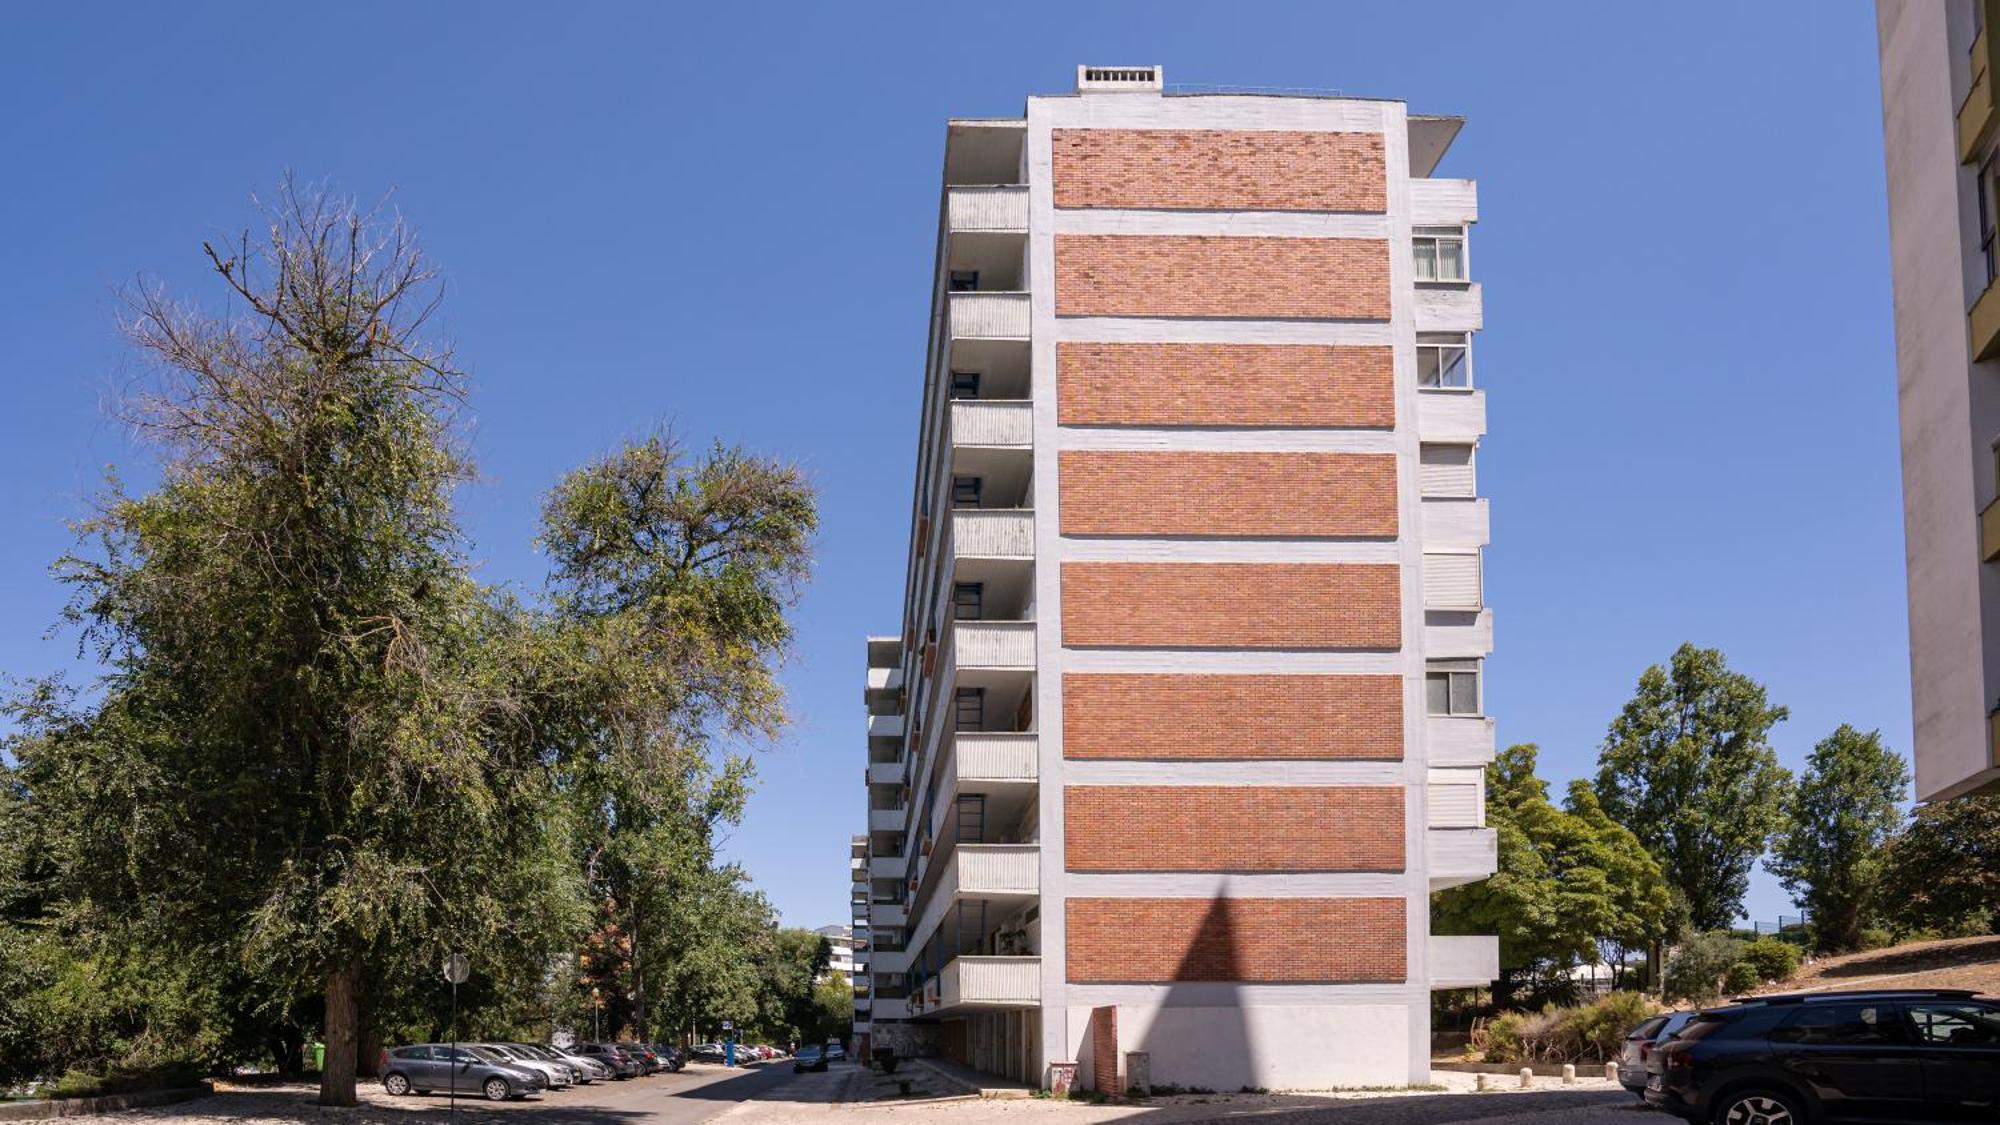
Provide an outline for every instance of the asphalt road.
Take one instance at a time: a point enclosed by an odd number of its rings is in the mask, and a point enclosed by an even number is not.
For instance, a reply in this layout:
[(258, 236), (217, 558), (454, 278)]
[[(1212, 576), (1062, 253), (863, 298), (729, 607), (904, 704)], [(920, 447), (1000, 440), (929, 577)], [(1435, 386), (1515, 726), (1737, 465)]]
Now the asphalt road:
[(796, 1078), (788, 1061), (735, 1069), (695, 1063), (683, 1072), (572, 1088), (525, 1100), (498, 1104), (475, 1103), (483, 1121), (502, 1121), (520, 1113), (519, 1125), (618, 1125), (643, 1122), (647, 1125), (696, 1125), (723, 1114), (741, 1102), (757, 1097)]

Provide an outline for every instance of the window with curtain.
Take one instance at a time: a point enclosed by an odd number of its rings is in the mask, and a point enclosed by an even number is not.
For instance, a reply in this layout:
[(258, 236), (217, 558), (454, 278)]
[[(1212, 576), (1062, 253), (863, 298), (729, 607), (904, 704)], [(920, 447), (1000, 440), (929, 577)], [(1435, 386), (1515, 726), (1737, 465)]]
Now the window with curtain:
[(1457, 227), (1420, 227), (1413, 230), (1413, 244), (1415, 263), (1415, 280), (1420, 281), (1466, 281), (1467, 277), (1465, 248), (1466, 238), (1464, 229)]

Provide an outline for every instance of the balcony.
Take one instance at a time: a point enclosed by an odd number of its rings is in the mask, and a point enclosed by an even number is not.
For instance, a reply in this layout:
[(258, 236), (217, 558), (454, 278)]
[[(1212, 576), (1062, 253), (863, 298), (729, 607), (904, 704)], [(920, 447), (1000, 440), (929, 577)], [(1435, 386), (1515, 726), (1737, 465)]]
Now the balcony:
[[(892, 832), (901, 831), (907, 822), (908, 814), (907, 806), (897, 806), (888, 808), (870, 808), (869, 813), (869, 827), (871, 832)], [(904, 863), (903, 857), (895, 857), (898, 863)]]
[(1486, 431), (1485, 392), (1477, 390), (1467, 391), (1436, 390), (1419, 393), (1418, 428), (1421, 441), (1428, 443), (1467, 444), (1476, 442)]
[(1434, 767), (1456, 767), (1483, 766), (1494, 760), (1496, 745), (1495, 722), (1491, 718), (1430, 715), (1424, 719), (1428, 762)]
[(1025, 340), (1029, 337), (1030, 314), (1028, 293), (1023, 292), (957, 292), (949, 294), (949, 312), (951, 335), (959, 339), (1002, 339)]
[(958, 792), (981, 792), (988, 786), (1037, 782), (1038, 777), (1039, 739), (1036, 733), (962, 732), (955, 735), (954, 760)]
[(868, 907), (867, 919), (872, 929), (884, 929), (899, 928), (907, 924), (907, 909), (904, 903), (877, 900), (870, 903)]
[(870, 714), (868, 718), (868, 737), (872, 739), (877, 738), (900, 738), (904, 731), (904, 717), (899, 714)]
[(939, 972), (935, 1012), (1007, 1010), (1038, 1007), (1040, 1003), (1040, 960), (1033, 956), (959, 956), (946, 963)]
[(1026, 509), (962, 509), (951, 512), (951, 549), (956, 558), (1028, 559), (1034, 555), (1033, 511)]
[(1493, 651), (1492, 609), (1488, 608), (1474, 613), (1449, 612), (1428, 614), (1424, 631), (1425, 656), (1429, 659), (1474, 659), (1488, 657)]
[(1958, 154), (1962, 164), (1976, 164), (1996, 123), (1994, 81), (1992, 21), (2000, 16), (2000, 5), (1988, 0), (1974, 0), (1984, 8), (1982, 30), (1972, 44), (1968, 60), (1971, 77), (1968, 93), (1955, 114)]
[[(909, 861), (907, 854), (893, 856), (875, 856), (870, 859), (870, 870), (871, 878), (901, 880), (907, 876)], [(905, 809), (892, 810), (896, 818), (894, 823), (888, 830), (900, 829), (905, 819)], [(875, 814), (886, 810), (871, 810), (871, 827), (875, 820)]]
[(907, 972), (910, 966), (911, 953), (906, 951), (877, 951), (872, 959), (870, 970), (873, 975), (897, 975)]
[(1420, 506), (1420, 513), (1423, 545), (1426, 550), (1469, 550), (1487, 545), (1490, 541), (1489, 502), (1483, 498), (1424, 498)]
[(1993, 561), (2000, 556), (2000, 498), (1997, 498), (1983, 509), (1980, 516), (1980, 541), (1981, 557), (1983, 561)]
[(854, 859), (849, 862), (852, 881), (859, 883), (865, 883), (869, 880), (868, 865), (866, 859)]
[(875, 1020), (903, 1020), (908, 1018), (908, 1004), (905, 998), (880, 998), (873, 1003), (872, 1015)]
[(949, 188), (947, 194), (948, 225), (951, 232), (1026, 232), (1028, 225), (1028, 189), (1022, 185), (962, 186)]
[(884, 762), (870, 762), (867, 768), (867, 784), (871, 786), (880, 785), (900, 785), (903, 781), (906, 768), (907, 758), (899, 757), (893, 760)]
[(1032, 671), (1035, 665), (1035, 623), (1030, 621), (959, 621), (952, 624), (954, 661), (957, 667), (964, 669), (1018, 670)]
[(1492, 935), (1460, 936), (1431, 935), (1427, 941), (1430, 989), (1481, 988), (1490, 985), (1499, 975), (1498, 938)]
[(872, 667), (867, 670), (866, 690), (870, 692), (892, 691), (901, 688), (903, 684), (903, 673), (900, 667), (888, 668)]
[(1412, 226), (1464, 226), (1478, 221), (1476, 182), (1467, 179), (1421, 178), (1408, 181)]
[(1415, 303), (1415, 321), (1418, 332), (1458, 333), (1479, 331), (1483, 325), (1483, 296), (1479, 283), (1425, 283), (1417, 287)]
[(1493, 874), (1497, 867), (1497, 834), (1492, 828), (1433, 828), (1427, 830), (1428, 869), (1429, 887), (1433, 891), (1481, 880)]
[(1025, 449), (1032, 445), (1032, 403), (1028, 400), (961, 400), (950, 403), (950, 442), (957, 447), (991, 447)]
[(979, 898), (1033, 897), (1039, 894), (1039, 846), (1034, 844), (961, 844), (955, 848), (941, 886), (954, 890), (957, 895)]

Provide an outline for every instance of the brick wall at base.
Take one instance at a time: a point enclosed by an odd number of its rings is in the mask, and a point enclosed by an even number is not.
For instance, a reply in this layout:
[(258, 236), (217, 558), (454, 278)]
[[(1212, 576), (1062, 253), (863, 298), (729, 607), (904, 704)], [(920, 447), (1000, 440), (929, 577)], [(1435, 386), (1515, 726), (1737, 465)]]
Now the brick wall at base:
[(1064, 790), (1065, 867), (1072, 872), (1396, 872), (1404, 869), (1404, 790), (1398, 786), (1153, 786), (1069, 785)]
[(1068, 535), (1161, 535), (1308, 538), (1395, 538), (1398, 528), (1396, 459), (1394, 454), (1103, 450), (1066, 450), (1059, 452), (1061, 534)]
[(1067, 759), (1194, 760), (1400, 760), (1403, 755), (1403, 689), (1401, 677), (1387, 674), (1355, 675), (1068, 673), (1062, 678), (1063, 752)]
[(1402, 898), (1240, 898), (1206, 899), (1150, 898), (1071, 898), (1065, 903), (1067, 979), (1074, 983), (1163, 983), (1196, 981), (1298, 983), (1394, 983), (1406, 978), (1406, 907)]
[(1289, 649), (1365, 648), (1394, 649), (1401, 646), (1399, 570), (1394, 564), (1065, 562), (1060, 566), (1062, 644), (1073, 646), (1199, 648), (1230, 647)]
[(1110, 343), (1065, 341), (1057, 343), (1058, 421), (1064, 425), (1185, 426), (1191, 425), (1389, 428), (1394, 426), (1393, 350), (1388, 345), (1312, 345), (1185, 343)]
[(1118, 1047), (1117, 1006), (1101, 1006), (1093, 1009), (1089, 1022), (1089, 1036), (1093, 1073), (1092, 1088), (1101, 1093), (1115, 1096), (1124, 1094), (1124, 1086), (1119, 1073), (1120, 1057)]

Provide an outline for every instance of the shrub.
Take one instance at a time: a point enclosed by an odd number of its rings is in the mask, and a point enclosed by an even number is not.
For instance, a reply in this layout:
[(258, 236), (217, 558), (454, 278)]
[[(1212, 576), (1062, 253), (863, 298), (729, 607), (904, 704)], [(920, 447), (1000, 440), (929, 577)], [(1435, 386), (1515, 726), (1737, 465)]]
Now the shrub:
[[(1767, 937), (1750, 942), (1743, 947), (1739, 963), (1752, 965), (1759, 982), (1788, 980), (1797, 970), (1802, 956), (1798, 946), (1774, 937)], [(1731, 984), (1730, 989), (1735, 990), (1738, 986)]]
[(1725, 995), (1741, 995), (1753, 992), (1762, 981), (1758, 966), (1748, 961), (1738, 961), (1725, 972), (1723, 980)]
[(1569, 1062), (1615, 1058), (1626, 1033), (1659, 1008), (1638, 992), (1614, 992), (1589, 1004), (1571, 1007), (1548, 1006), (1537, 1012), (1509, 1012), (1490, 1022), (1476, 1041), (1488, 1062)]
[(1861, 947), (1865, 952), (1890, 947), (1895, 941), (1893, 933), (1888, 928), (1877, 926), (1870, 926), (1863, 929), (1861, 935)]
[(1744, 944), (1721, 933), (1697, 934), (1683, 943), (1668, 962), (1665, 979), (1665, 994), (1671, 998), (1683, 998), (1698, 1002), (1710, 1000), (1717, 996), (1724, 974), (1741, 959)]

